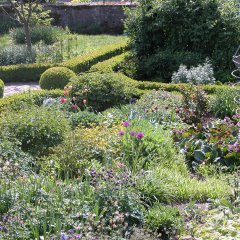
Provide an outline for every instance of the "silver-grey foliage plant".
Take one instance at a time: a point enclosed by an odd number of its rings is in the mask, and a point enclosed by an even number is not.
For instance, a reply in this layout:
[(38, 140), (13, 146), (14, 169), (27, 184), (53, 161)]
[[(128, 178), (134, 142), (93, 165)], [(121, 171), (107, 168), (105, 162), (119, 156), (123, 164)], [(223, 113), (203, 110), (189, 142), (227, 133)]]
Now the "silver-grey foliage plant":
[(173, 73), (172, 78), (172, 82), (175, 83), (189, 83), (197, 85), (200, 84), (214, 84), (215, 82), (213, 67), (212, 66), (208, 59), (207, 58), (203, 64), (204, 65), (199, 65), (196, 67), (192, 67), (189, 69), (184, 65), (180, 65), (179, 69), (178, 71)]

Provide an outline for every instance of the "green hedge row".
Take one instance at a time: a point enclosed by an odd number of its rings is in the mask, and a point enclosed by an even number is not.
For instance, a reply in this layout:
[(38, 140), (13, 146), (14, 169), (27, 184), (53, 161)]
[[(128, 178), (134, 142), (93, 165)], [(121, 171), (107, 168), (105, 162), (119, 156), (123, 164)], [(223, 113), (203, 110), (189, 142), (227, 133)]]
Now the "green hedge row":
[(55, 98), (63, 96), (64, 91), (62, 90), (35, 90), (37, 91), (32, 91), (25, 93), (20, 93), (0, 99), (0, 113), (8, 109), (14, 110), (18, 110), (20, 109), (26, 104), (38, 105), (38, 106), (42, 105), (44, 99), (48, 97), (51, 98), (49, 97)]
[(94, 65), (90, 68), (89, 72), (93, 72), (108, 73), (112, 73), (117, 71), (119, 69), (117, 69), (120, 63), (124, 61), (125, 57), (130, 53), (128, 52), (126, 52), (122, 54), (111, 58), (107, 60), (100, 62)]
[[(139, 92), (144, 92), (148, 90), (162, 90), (166, 91), (171, 92), (175, 91), (178, 92), (184, 89), (190, 89), (190, 85), (186, 84), (180, 84), (164, 83), (158, 82), (142, 81), (138, 81), (130, 78), (124, 75), (122, 79), (140, 90), (143, 90)], [(94, 65), (90, 68), (90, 72), (111, 73), (118, 71), (117, 67), (124, 59), (128, 52), (122, 54), (109, 59), (102, 62), (100, 62)], [(218, 90), (229, 88), (231, 88), (231, 86), (227, 85), (202, 85), (203, 90), (207, 93), (209, 94), (213, 94)], [(236, 87), (240, 89), (240, 86), (236, 86)], [(123, 76), (122, 72), (117, 74), (122, 74)]]
[(83, 72), (89, 70), (91, 66), (99, 62), (120, 54), (124, 52), (127, 48), (127, 39), (118, 43), (104, 47), (92, 53), (77, 57), (71, 59), (67, 61), (60, 64), (22, 64), (6, 66), (0, 66), (0, 78), (5, 82), (24, 82), (39, 81), (41, 74), (48, 69), (55, 66), (63, 66), (68, 68), (72, 70), (76, 73)]
[(67, 61), (60, 65), (66, 67), (72, 70), (76, 73), (84, 72), (89, 70), (93, 65), (117, 55), (121, 54), (122, 53), (127, 50), (128, 46), (127, 44), (127, 40), (124, 40), (119, 43), (101, 48), (101, 49), (90, 54), (88, 54), (81, 56), (76, 57), (71, 59)]
[(0, 98), (4, 97), (3, 96), (4, 90), (4, 83), (0, 78)]

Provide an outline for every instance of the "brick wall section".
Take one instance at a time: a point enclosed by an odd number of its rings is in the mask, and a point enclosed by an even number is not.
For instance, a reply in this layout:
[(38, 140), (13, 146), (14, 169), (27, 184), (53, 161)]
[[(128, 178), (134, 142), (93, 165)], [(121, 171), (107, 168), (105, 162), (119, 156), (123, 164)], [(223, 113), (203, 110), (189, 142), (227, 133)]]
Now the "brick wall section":
[[(126, 7), (134, 9), (136, 6), (135, 4), (115, 5), (104, 5), (82, 4), (77, 5), (47, 5), (46, 7), (52, 11), (52, 16), (54, 19), (54, 24), (58, 26), (64, 26), (62, 27), (68, 26), (72, 30), (79, 33), (103, 33), (118, 34), (123, 32), (124, 26), (123, 22), (124, 18), (124, 12), (123, 8)], [(1, 14), (4, 14), (0, 7), (0, 21), (1, 19)], [(7, 10), (11, 11), (8, 7)]]

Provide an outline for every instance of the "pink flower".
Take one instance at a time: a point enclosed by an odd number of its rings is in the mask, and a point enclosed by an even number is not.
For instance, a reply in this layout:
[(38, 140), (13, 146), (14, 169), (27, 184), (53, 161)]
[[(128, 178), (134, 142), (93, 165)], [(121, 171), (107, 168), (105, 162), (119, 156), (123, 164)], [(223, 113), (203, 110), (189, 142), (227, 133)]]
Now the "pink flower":
[(126, 127), (130, 126), (130, 122), (128, 121), (123, 121), (122, 124), (125, 128)]
[(76, 105), (72, 105), (72, 108), (75, 110), (79, 107), (75, 104)]
[(65, 85), (64, 90), (67, 90), (69, 88), (66, 86)]
[(66, 97), (69, 93), (65, 91), (64, 94)]
[(144, 133), (140, 132), (136, 134), (136, 138), (140, 140), (144, 137)]
[(75, 101), (76, 101), (76, 97), (73, 97), (72, 100)]
[(118, 133), (119, 136), (122, 136), (126, 133), (122, 130), (120, 130)]
[(87, 103), (87, 99), (83, 99), (83, 104), (86, 105)]
[(67, 100), (65, 98), (61, 98), (60, 101), (61, 103), (65, 103)]
[(72, 86), (68, 86), (68, 89), (71, 90), (72, 88)]

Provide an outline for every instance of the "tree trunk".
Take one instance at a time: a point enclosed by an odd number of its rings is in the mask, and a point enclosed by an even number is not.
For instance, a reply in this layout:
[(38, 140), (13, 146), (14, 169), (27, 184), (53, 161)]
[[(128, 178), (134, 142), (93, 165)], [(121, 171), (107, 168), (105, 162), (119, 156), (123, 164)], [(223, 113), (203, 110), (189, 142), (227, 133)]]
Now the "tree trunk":
[(25, 41), (27, 46), (27, 50), (31, 53), (32, 53), (32, 46), (31, 37), (29, 25), (28, 23), (24, 23), (23, 25), (25, 34)]

